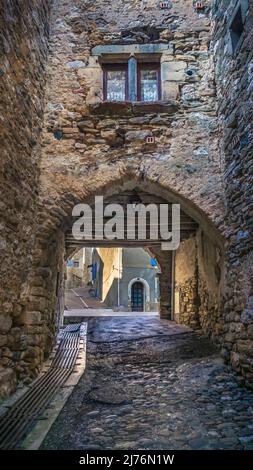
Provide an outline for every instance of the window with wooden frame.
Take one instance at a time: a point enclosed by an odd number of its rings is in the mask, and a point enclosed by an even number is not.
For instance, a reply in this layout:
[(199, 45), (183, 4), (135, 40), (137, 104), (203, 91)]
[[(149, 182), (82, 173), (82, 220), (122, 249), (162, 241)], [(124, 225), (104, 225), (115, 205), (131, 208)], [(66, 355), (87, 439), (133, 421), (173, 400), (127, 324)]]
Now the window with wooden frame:
[(161, 82), (160, 63), (154, 63), (138, 63), (137, 84), (137, 97), (138, 101), (148, 102), (159, 101), (161, 98)]
[(103, 71), (104, 93), (104, 101), (128, 101), (128, 68), (127, 64), (107, 64), (103, 66)]

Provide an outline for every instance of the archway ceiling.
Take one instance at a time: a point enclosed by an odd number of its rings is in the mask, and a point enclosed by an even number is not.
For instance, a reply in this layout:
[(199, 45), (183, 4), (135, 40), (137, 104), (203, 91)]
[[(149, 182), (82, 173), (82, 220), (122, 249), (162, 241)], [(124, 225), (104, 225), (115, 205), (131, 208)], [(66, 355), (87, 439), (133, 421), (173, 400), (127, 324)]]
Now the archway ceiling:
[[(93, 226), (92, 240), (76, 240), (72, 234), (72, 226), (75, 218), (71, 217), (68, 220), (68, 227), (66, 231), (66, 246), (67, 250), (85, 247), (131, 247), (137, 247), (160, 246), (161, 242), (160, 236), (157, 240), (127, 240), (126, 233), (123, 240), (110, 240), (106, 239), (102, 240), (95, 240), (95, 230)], [(105, 198), (104, 201), (104, 206), (108, 204), (120, 204), (124, 209), (124, 222), (126, 228), (126, 206), (132, 201), (136, 200), (146, 206), (150, 204), (167, 204), (170, 206), (173, 204), (160, 197), (141, 190), (141, 189), (136, 188), (132, 190), (123, 191)], [(195, 234), (199, 224), (195, 221), (181, 209), (181, 241), (186, 238), (188, 238), (192, 235)], [(94, 200), (90, 205), (93, 211), (93, 223), (94, 221)], [(112, 217), (104, 217), (103, 224), (104, 224)], [(147, 219), (147, 231), (149, 234), (150, 222)], [(170, 215), (169, 220), (169, 229), (171, 229), (172, 219)]]

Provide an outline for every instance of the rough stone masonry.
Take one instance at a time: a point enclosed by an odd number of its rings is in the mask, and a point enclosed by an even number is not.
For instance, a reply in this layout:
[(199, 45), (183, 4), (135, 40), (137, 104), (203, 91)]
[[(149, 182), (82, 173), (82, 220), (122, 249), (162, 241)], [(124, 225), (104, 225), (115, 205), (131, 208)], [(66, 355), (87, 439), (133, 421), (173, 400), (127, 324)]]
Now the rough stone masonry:
[[(27, 382), (37, 374), (45, 357), (52, 347), (62, 306), (62, 292), (64, 287), (65, 233), (69, 226), (69, 218), (74, 203), (90, 201), (95, 194), (117, 195), (122, 188), (128, 190), (137, 187), (168, 200), (180, 202), (185, 211), (198, 223), (198, 229), (193, 238), (184, 242), (176, 256), (176, 272), (180, 273), (180, 264), (188, 266), (187, 275), (177, 281), (178, 302), (177, 321), (195, 327), (200, 327), (219, 344), (225, 358), (242, 375), (248, 385), (252, 385), (252, 289), (250, 277), (252, 239), (249, 234), (252, 223), (251, 195), (252, 141), (252, 1), (241, 0), (245, 13), (242, 37), (236, 53), (229, 48), (231, 20), (238, 2), (177, 0), (167, 2), (167, 8), (161, 8), (160, 2), (153, 0), (108, 1), (66, 0), (19, 2), (2, 0), (0, 17), (1, 33), (1, 63), (0, 67), (2, 152), (0, 181), (1, 193), (1, 247), (0, 388), (2, 397), (10, 394), (19, 382)], [(151, 103), (137, 101), (105, 102), (103, 98), (103, 64), (128, 59), (133, 56), (149, 62), (159, 57), (161, 72), (161, 100)], [(166, 254), (156, 253), (162, 268), (161, 283), (161, 296), (167, 295), (170, 276)], [(166, 319), (166, 301), (161, 298), (162, 314)], [(154, 137), (153, 144), (147, 144), (147, 137)]]

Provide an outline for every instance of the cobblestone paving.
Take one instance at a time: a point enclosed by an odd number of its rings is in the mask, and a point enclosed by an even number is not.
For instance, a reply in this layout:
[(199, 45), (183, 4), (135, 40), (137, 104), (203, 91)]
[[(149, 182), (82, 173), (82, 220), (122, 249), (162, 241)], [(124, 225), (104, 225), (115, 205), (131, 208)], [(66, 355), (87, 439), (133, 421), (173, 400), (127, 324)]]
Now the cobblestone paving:
[(42, 444), (42, 449), (161, 449), (165, 450), (190, 449), (253, 449), (253, 393), (239, 384), (231, 370), (223, 364), (214, 348), (207, 339), (187, 328), (153, 318), (100, 318), (89, 322), (88, 362), (86, 371)]

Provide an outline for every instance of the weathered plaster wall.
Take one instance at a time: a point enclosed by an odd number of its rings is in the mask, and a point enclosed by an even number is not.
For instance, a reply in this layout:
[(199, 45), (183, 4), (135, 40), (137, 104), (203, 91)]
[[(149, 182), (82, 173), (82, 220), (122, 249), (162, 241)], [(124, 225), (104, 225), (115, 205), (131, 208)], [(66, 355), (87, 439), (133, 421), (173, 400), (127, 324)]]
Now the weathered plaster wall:
[(156, 292), (156, 288), (155, 279), (158, 269), (151, 265), (151, 261), (150, 254), (142, 248), (123, 248), (122, 264), (123, 268), (121, 286), (121, 303), (131, 310), (131, 286), (131, 282), (137, 278), (141, 278), (144, 285), (145, 297), (144, 295), (145, 303), (144, 307), (145, 311), (155, 311), (159, 308), (155, 298)]
[[(85, 287), (89, 279), (89, 272), (86, 265), (91, 264), (86, 262), (86, 252), (81, 249), (75, 253), (73, 257), (69, 260), (70, 264), (67, 264), (66, 271), (66, 280), (65, 285), (67, 289), (78, 287)], [(79, 264), (77, 267), (75, 263)]]
[(117, 306), (118, 302), (118, 280), (121, 279), (122, 263), (122, 248), (98, 248), (97, 251), (99, 258), (99, 292), (101, 300), (106, 302), (109, 305)]
[(226, 218), (227, 222), (226, 239), (226, 269), (225, 312), (225, 319), (223, 351), (225, 357), (237, 371), (243, 374), (247, 382), (252, 384), (253, 373), (253, 310), (252, 269), (253, 264), (252, 251), (253, 242), (252, 235), (252, 167), (253, 143), (253, 2), (244, 0), (241, 4), (244, 10), (248, 9), (245, 20), (244, 29), (239, 46), (236, 51), (232, 54), (228, 27), (235, 9), (240, 4), (234, 0), (223, 0), (215, 2), (213, 14), (215, 22), (214, 39), (213, 43), (215, 54), (215, 69), (218, 99), (219, 126), (222, 133), (221, 148), (223, 160), (226, 201)]
[(36, 202), (38, 194), (38, 177), (39, 157), (36, 147), (41, 128), (45, 79), (45, 68), (49, 27), (49, 1), (45, 0), (18, 1), (14, 0), (0, 0), (0, 137), (1, 141), (0, 176), (0, 252), (1, 256), (0, 273), (0, 396), (5, 396), (14, 390), (17, 378), (22, 380), (27, 374), (27, 364), (25, 358), (28, 345), (27, 331), (20, 324), (23, 306), (21, 296), (31, 264), (35, 237), (36, 211)]

